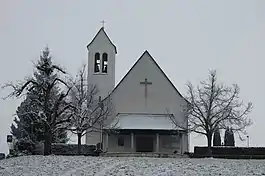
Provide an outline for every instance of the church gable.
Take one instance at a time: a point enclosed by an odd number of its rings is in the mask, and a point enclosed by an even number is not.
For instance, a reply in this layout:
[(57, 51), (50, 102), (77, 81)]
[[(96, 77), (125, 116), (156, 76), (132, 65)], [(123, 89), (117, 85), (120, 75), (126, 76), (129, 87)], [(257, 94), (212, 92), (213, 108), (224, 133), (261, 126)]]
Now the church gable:
[(159, 66), (149, 53), (146, 50), (143, 54), (115, 88), (112, 94), (116, 105), (116, 112), (133, 113), (165, 113), (167, 109), (174, 109), (178, 111), (180, 110), (180, 107), (184, 100), (184, 99)]

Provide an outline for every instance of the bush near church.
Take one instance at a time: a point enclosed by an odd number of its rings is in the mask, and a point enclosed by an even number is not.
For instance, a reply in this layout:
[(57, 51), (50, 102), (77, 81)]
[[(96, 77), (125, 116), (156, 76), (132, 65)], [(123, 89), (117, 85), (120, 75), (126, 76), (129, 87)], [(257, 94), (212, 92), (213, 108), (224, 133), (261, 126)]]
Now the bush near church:
[[(265, 160), (265, 147), (229, 147), (223, 146), (225, 147), (212, 147), (212, 156), (216, 158), (228, 158), (241, 159), (253, 158), (260, 159), (264, 158)], [(201, 147), (195, 146), (194, 149), (194, 153), (193, 157), (203, 157), (207, 156), (207, 151), (208, 153), (207, 147)]]
[[(78, 145), (76, 144), (63, 144), (60, 143), (56, 144), (52, 144), (52, 154), (57, 155), (78, 155)], [(94, 156), (96, 155), (95, 150), (96, 150), (96, 146), (94, 145), (87, 145), (83, 144), (82, 146), (81, 144), (81, 155), (89, 155)]]
[[(78, 155), (78, 145), (76, 144), (69, 144), (57, 143), (53, 143), (52, 146), (52, 154), (57, 155)], [(97, 156), (98, 154), (98, 152), (96, 150), (96, 146), (94, 145), (88, 145), (84, 144), (82, 145), (81, 146), (81, 155), (93, 156)], [(44, 148), (43, 144), (38, 144), (34, 153), (39, 155), (43, 155)]]
[(0, 153), (0, 160), (5, 159), (5, 154), (4, 153)]

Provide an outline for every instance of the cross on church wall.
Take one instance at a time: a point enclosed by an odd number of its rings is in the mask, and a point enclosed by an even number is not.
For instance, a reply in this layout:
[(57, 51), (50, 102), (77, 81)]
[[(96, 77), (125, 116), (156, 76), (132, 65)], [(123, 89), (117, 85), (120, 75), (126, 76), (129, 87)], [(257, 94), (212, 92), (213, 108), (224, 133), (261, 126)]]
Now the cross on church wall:
[(152, 82), (148, 82), (147, 78), (146, 77), (144, 82), (141, 82), (139, 83), (145, 86), (145, 99), (147, 99), (147, 86), (152, 84)]

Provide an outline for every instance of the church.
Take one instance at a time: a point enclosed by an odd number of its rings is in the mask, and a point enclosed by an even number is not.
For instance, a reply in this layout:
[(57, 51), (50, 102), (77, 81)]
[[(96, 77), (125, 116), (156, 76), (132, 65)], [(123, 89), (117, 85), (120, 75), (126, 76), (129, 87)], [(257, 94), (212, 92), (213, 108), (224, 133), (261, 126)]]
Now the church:
[[(186, 99), (182, 96), (157, 63), (148, 51), (144, 51), (140, 57), (119, 83), (115, 87), (115, 58), (117, 53), (117, 49), (108, 36), (103, 26), (87, 46), (88, 52), (88, 80), (89, 84), (96, 85), (99, 91), (99, 98), (103, 98), (110, 97), (112, 103), (113, 111), (106, 121), (106, 123), (100, 132), (94, 132), (86, 135), (86, 144), (94, 144), (102, 143), (103, 152), (108, 153), (152, 153), (183, 154), (189, 150), (189, 140), (188, 133), (173, 122), (172, 117), (175, 119), (174, 122), (184, 125), (185, 129), (188, 125), (188, 121), (183, 111), (183, 107), (187, 105)], [(114, 126), (117, 132), (109, 133)]]

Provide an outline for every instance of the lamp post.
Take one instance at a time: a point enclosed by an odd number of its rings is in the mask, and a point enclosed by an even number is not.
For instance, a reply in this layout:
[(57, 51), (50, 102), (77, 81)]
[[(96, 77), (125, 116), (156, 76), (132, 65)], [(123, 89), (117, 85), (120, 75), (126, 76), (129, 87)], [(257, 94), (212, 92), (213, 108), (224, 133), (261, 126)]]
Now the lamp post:
[(247, 147), (249, 147), (249, 135), (247, 135)]

